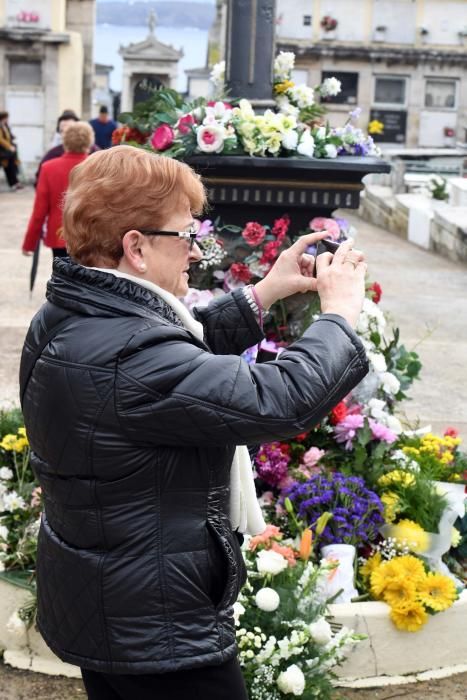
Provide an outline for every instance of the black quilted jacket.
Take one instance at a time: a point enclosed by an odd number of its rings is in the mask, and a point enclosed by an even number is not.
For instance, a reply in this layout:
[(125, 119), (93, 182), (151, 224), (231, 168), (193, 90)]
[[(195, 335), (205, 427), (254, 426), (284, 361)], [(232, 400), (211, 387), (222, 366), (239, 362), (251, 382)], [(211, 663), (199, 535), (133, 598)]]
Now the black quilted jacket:
[[(324, 315), (276, 361), (250, 367), (237, 355), (260, 339), (261, 332), (242, 293), (235, 290), (196, 314), (205, 327), (205, 345), (185, 330), (166, 303), (136, 283), (66, 261), (56, 260), (45, 303), (32, 321), (23, 350), (20, 377), (25, 423), (32, 450), (33, 465), (41, 485), (45, 504), (38, 544), (38, 627), (49, 645), (62, 660), (96, 671), (119, 673), (157, 673), (223, 663), (236, 653), (232, 605), (246, 576), (241, 553), (228, 521), (229, 473), (235, 445), (288, 438), (312, 427), (368, 372), (363, 346), (348, 325), (338, 316)], [(32, 369), (34, 352), (45, 345)]]

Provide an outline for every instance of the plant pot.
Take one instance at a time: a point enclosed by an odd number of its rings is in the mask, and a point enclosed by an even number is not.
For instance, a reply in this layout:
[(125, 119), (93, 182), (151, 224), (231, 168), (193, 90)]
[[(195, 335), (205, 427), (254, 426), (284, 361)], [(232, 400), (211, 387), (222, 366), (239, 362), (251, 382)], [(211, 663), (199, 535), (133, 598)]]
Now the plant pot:
[(358, 596), (358, 592), (354, 585), (354, 563), (356, 554), (356, 550), (353, 545), (345, 544), (332, 544), (321, 548), (322, 559), (338, 560), (339, 564), (337, 568), (330, 572), (330, 576), (326, 583), (325, 592), (329, 599), (339, 593), (333, 602), (336, 603), (349, 603), (354, 598)]

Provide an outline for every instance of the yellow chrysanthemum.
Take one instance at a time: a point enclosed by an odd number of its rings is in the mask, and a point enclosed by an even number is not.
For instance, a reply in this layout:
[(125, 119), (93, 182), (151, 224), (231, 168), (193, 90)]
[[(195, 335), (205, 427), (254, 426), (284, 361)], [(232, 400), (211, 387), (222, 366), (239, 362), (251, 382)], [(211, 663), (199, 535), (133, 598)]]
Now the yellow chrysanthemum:
[(410, 603), (416, 600), (417, 589), (414, 583), (404, 576), (399, 576), (389, 581), (388, 582), (384, 590), (383, 599), (391, 606), (397, 607), (404, 604)]
[(20, 427), (18, 430), (18, 435), (23, 436), (21, 437), (26, 437), (26, 431), (25, 427)]
[(13, 451), (17, 438), (17, 436), (12, 434), (6, 434), (0, 443), (0, 447), (8, 451)]
[(426, 552), (430, 545), (430, 536), (423, 528), (412, 520), (404, 519), (391, 526), (388, 534), (397, 540), (400, 545), (408, 547), (412, 552), (421, 553)]
[(452, 526), (451, 537), (451, 546), (455, 548), (459, 545), (462, 539), (462, 536), (460, 532), (457, 528), (453, 527)]
[(398, 575), (406, 577), (417, 586), (422, 581), (426, 578), (425, 570), (422, 562), (417, 558), (411, 555), (403, 555), (405, 556), (395, 557), (392, 561), (393, 569)]
[(394, 470), (381, 476), (378, 480), (378, 485), (382, 487), (391, 486), (396, 484), (400, 484), (404, 486), (408, 486), (412, 485), (415, 481), (415, 477), (411, 473), (401, 470)]
[(381, 496), (381, 500), (384, 505), (384, 518), (387, 523), (392, 523), (397, 515), (398, 509), (399, 500), (396, 494), (389, 491)]
[(286, 80), (273, 86), (276, 93), (276, 94), (280, 94), (284, 93), (291, 88), (294, 87), (295, 83), (290, 80)]
[(411, 632), (416, 632), (428, 621), (428, 615), (422, 604), (416, 601), (411, 602), (403, 605), (401, 605), (391, 608), (390, 617), (392, 621), (398, 629)]
[(420, 601), (433, 610), (439, 612), (449, 608), (457, 598), (457, 593), (455, 583), (448, 577), (439, 573), (428, 573), (424, 581), (419, 584), (418, 589)]
[(382, 561), (381, 553), (377, 552), (372, 556), (368, 559), (366, 561), (360, 568), (360, 574), (364, 577), (370, 578), (372, 574), (380, 565)]

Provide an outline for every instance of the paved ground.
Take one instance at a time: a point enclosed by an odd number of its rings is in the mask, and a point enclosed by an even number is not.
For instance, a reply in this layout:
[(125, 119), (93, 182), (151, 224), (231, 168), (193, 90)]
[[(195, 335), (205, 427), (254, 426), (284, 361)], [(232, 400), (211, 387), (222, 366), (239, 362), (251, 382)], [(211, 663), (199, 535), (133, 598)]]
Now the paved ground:
[[(377, 227), (361, 221), (357, 216), (342, 212), (359, 229), (357, 245), (367, 252), (371, 277), (383, 286), (382, 308), (390, 313), (400, 329), (403, 342), (410, 349), (416, 348), (421, 357), (424, 367), (421, 381), (416, 384), (412, 392), (413, 400), (404, 407), (406, 416), (414, 421), (418, 416), (422, 425), (430, 423), (434, 430), (442, 431), (448, 424), (458, 428), (467, 446), (467, 364), (467, 267), (455, 264), (411, 245)], [(33, 193), (31, 189), (15, 193), (2, 191), (0, 186), (0, 351), (2, 359), (0, 366), (0, 407), (16, 405), (18, 392), (17, 377), (21, 345), (30, 319), (42, 302), (51, 265), (50, 250), (42, 250), (35, 289), (31, 298), (29, 292), (29, 274), (31, 259), (21, 256), (20, 247), (32, 205)], [(76, 700), (86, 696), (80, 682), (14, 670), (0, 664), (0, 700), (25, 700), (33, 697), (37, 700)], [(447, 679), (414, 685), (394, 687), (383, 690), (342, 691), (341, 697), (347, 700), (389, 700), (393, 698), (410, 698), (414, 700), (467, 700), (467, 673)]]

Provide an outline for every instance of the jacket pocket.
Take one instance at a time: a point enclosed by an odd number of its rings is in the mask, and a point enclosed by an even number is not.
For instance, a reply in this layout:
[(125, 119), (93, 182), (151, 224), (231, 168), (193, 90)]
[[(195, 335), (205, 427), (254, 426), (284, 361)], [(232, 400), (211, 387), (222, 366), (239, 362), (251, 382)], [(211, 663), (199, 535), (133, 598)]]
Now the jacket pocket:
[(210, 582), (208, 594), (216, 610), (227, 607), (233, 603), (238, 595), (240, 578), (243, 574), (239, 569), (238, 553), (234, 549), (239, 546), (230, 539), (220, 525), (207, 521), (206, 525), (208, 532), (208, 555), (210, 571)]

